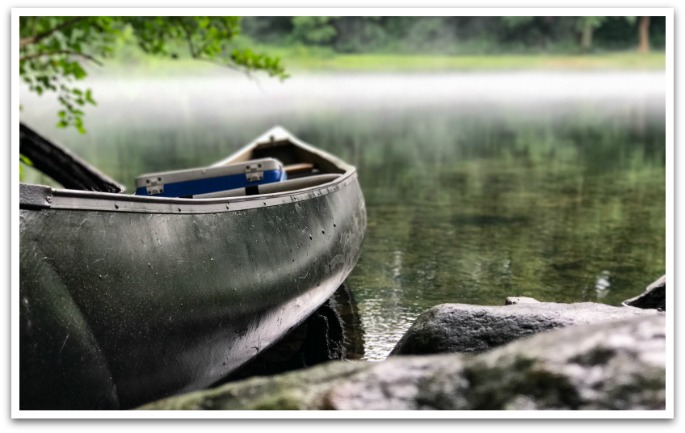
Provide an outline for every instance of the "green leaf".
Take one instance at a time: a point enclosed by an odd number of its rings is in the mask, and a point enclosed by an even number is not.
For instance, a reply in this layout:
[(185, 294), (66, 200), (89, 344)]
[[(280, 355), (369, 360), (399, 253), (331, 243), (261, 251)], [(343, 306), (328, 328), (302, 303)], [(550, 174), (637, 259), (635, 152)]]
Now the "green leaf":
[(31, 166), (33, 166), (33, 164), (31, 160), (26, 156), (22, 154), (19, 155), (20, 159), (20, 163), (21, 162), (26, 165)]

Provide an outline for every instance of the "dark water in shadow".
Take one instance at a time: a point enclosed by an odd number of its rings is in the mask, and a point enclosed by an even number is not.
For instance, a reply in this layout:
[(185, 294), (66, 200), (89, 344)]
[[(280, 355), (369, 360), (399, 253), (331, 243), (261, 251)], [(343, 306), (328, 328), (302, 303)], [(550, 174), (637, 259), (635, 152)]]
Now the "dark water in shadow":
[(665, 135), (663, 73), (601, 74), (523, 74), (357, 75), (304, 76), (283, 84), (268, 81), (257, 84), (235, 77), (210, 77), (122, 80), (101, 77), (91, 83), (100, 105), (86, 116), (87, 136), (53, 128), (56, 107), (40, 98), (22, 97), (22, 118), (45, 135), (57, 139), (133, 190), (133, 178), (144, 172), (201, 166), (224, 157), (277, 123), (304, 139), (357, 165), (367, 204), (369, 226), (362, 256), (348, 282), (355, 295), (364, 331), (366, 359), (383, 359), (420, 312), (436, 304), (448, 302), (502, 305), (506, 296), (530, 296), (542, 301), (568, 302), (593, 301), (615, 305), (636, 294), (665, 272)]

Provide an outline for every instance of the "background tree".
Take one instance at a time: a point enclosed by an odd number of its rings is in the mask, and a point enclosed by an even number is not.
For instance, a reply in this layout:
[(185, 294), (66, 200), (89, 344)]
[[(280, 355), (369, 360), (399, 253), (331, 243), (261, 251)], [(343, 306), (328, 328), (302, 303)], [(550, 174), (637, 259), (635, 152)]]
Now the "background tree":
[(582, 52), (589, 52), (592, 48), (593, 40), (593, 36), (595, 29), (599, 28), (606, 19), (606, 17), (594, 16), (583, 16), (577, 18), (577, 29), (580, 33), (580, 47)]
[(316, 16), (297, 16), (292, 18), (292, 36), (297, 40), (305, 43), (309, 43), (315, 45), (322, 45), (333, 41), (337, 34), (337, 30), (333, 24), (337, 19), (337, 17)]
[(129, 35), (145, 53), (172, 58), (188, 55), (195, 59), (207, 60), (248, 73), (263, 71), (273, 76), (283, 79), (287, 76), (279, 58), (256, 53), (250, 49), (233, 47), (231, 43), (240, 32), (240, 17), (99, 17), (95, 16), (63, 17), (25, 16), (20, 18), (20, 77), (28, 86), (30, 90), (40, 95), (47, 91), (55, 93), (61, 106), (58, 114), (60, 127), (73, 126), (84, 133), (84, 105), (96, 103), (91, 90), (79, 87), (75, 83), (85, 78), (88, 74), (86, 64), (102, 65), (104, 59), (112, 56), (124, 36)]
[(644, 53), (649, 52), (650, 48), (649, 28), (650, 22), (650, 16), (641, 16), (639, 20), (639, 40), (638, 51)]

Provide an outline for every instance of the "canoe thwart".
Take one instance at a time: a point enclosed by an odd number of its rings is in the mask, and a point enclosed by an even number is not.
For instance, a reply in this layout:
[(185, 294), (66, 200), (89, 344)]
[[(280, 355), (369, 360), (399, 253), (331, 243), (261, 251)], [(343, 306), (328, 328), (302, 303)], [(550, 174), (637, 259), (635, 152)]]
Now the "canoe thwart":
[(303, 173), (307, 173), (313, 171), (315, 164), (303, 162), (305, 163), (297, 163), (286, 165), (284, 168), (287, 174), (289, 175)]

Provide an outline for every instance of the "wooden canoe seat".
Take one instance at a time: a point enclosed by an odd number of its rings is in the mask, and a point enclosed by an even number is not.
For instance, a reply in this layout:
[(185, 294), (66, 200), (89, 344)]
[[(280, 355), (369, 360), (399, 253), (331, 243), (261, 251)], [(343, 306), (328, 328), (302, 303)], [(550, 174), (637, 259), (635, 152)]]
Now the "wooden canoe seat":
[(298, 163), (287, 165), (284, 168), (288, 175), (311, 172), (314, 168), (314, 164), (310, 163), (302, 162), (304, 163)]

